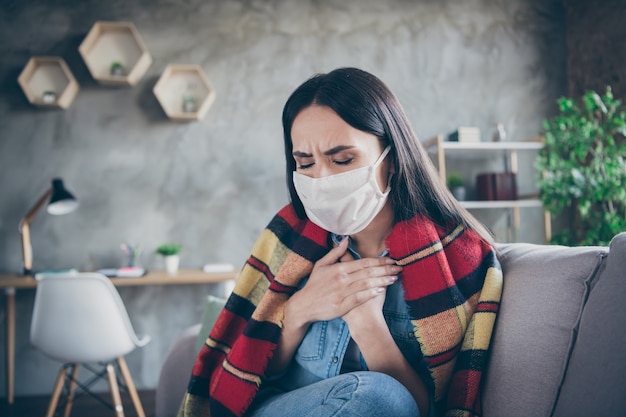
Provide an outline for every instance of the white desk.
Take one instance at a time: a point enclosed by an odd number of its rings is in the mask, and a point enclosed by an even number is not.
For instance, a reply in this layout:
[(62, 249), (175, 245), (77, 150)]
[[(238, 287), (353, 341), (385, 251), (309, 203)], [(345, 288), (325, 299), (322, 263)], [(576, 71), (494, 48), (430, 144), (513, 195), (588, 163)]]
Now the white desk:
[[(15, 295), (17, 289), (35, 289), (38, 282), (31, 276), (25, 276), (17, 274), (0, 274), (0, 288), (5, 290), (6, 307), (5, 340), (6, 385), (7, 403), (12, 404), (14, 400), (15, 344)], [(163, 271), (150, 271), (142, 277), (123, 277), (109, 278), (116, 287), (131, 286), (158, 285), (182, 285), (216, 283), (229, 281), (236, 279), (238, 272), (205, 273), (201, 270), (182, 269), (175, 275), (170, 275)]]

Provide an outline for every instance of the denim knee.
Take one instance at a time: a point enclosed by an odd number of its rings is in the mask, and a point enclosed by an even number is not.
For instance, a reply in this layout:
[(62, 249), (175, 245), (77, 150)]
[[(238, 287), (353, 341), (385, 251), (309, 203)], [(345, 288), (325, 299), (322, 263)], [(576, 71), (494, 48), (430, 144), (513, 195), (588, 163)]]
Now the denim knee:
[(338, 417), (358, 416), (381, 417), (419, 417), (419, 411), (415, 401), (411, 394), (402, 384), (392, 377), (383, 373), (375, 372), (356, 372), (348, 374), (351, 378), (344, 380), (344, 384), (337, 384), (329, 395), (336, 395), (344, 398), (350, 391), (350, 398), (336, 415)]

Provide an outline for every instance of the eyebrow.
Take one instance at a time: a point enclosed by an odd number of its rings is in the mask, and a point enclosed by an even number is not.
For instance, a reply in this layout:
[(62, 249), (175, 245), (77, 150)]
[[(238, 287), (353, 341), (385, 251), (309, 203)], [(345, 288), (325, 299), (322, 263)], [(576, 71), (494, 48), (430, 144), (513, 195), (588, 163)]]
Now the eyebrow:
[[(323, 151), (323, 155), (328, 156), (336, 154), (342, 151), (354, 148), (355, 146), (344, 145), (340, 145), (332, 148), (324, 152)], [(295, 151), (291, 154), (295, 157), (309, 158), (312, 157), (312, 154), (307, 153), (299, 151)]]

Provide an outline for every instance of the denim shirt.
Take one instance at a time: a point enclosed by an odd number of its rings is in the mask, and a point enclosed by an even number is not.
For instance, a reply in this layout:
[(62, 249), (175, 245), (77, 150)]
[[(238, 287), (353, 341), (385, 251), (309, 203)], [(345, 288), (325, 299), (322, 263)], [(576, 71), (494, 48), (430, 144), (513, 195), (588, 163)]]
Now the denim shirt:
[[(360, 361), (351, 364), (361, 369), (342, 369), (345, 355), (352, 339), (346, 322), (341, 317), (332, 320), (315, 322), (311, 324), (300, 345), (295, 353), (294, 358), (284, 374), (268, 379), (285, 391), (296, 389), (340, 374), (347, 371), (367, 370), (367, 366), (357, 346), (352, 341), (352, 345), (358, 354)], [(415, 370), (424, 371), (420, 347), (414, 335), (414, 329), (409, 316), (408, 307), (405, 301), (401, 280), (397, 281), (387, 287), (386, 297), (383, 308), (383, 314), (395, 342), (407, 360)], [(361, 258), (355, 250), (351, 240), (347, 249), (356, 260)], [(338, 244), (344, 236), (332, 235), (333, 243)], [(307, 278), (300, 283), (300, 289), (305, 285)], [(385, 256), (388, 251), (384, 251), (380, 256)]]

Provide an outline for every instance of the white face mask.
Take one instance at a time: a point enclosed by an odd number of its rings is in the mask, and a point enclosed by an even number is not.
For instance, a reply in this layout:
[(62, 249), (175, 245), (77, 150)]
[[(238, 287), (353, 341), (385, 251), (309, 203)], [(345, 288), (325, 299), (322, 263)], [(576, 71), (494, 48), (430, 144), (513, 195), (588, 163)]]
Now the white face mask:
[(312, 178), (294, 171), (293, 176), (294, 187), (304, 207), (306, 214), (311, 221), (324, 229), (339, 235), (352, 235), (364, 230), (381, 210), (385, 204), (390, 191), (390, 175), (387, 188), (384, 192), (380, 191), (376, 178), (376, 170), (389, 152), (392, 147), (388, 146), (373, 165), (360, 168), (334, 175), (318, 178)]

